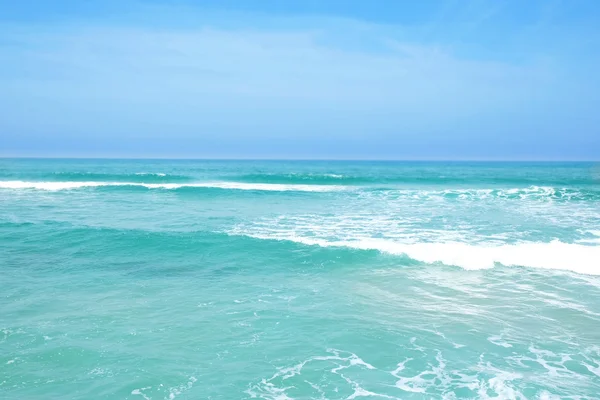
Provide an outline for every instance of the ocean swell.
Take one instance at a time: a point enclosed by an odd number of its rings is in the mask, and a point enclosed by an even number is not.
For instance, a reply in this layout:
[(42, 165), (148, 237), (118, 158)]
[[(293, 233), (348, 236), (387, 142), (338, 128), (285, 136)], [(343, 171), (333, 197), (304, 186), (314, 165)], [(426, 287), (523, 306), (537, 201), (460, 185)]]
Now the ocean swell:
[(360, 250), (374, 250), (393, 255), (406, 256), (414, 260), (429, 264), (439, 263), (451, 266), (457, 266), (467, 270), (475, 270), (491, 268), (498, 264), (506, 266), (518, 266), (535, 268), (572, 271), (581, 274), (600, 275), (600, 246), (594, 246), (561, 242), (557, 240), (549, 242), (526, 242), (502, 245), (481, 243), (475, 244), (459, 242), (446, 242), (436, 243), (428, 242), (404, 243), (383, 239), (370, 238), (342, 240), (332, 240), (280, 234), (273, 235), (257, 234), (250, 232), (231, 231), (231, 235), (242, 235), (265, 240), (289, 241), (312, 246), (346, 248)]
[(30, 189), (52, 191), (81, 189), (86, 188), (111, 187), (143, 187), (149, 189), (164, 189), (171, 190), (185, 188), (208, 188), (238, 190), (271, 191), (294, 191), (317, 192), (326, 192), (343, 190), (349, 187), (326, 185), (274, 184), (256, 183), (256, 184), (236, 182), (213, 182), (191, 183), (158, 183), (124, 182), (80, 181), (73, 181), (55, 182), (51, 181), (41, 182), (15, 181), (0, 181), (0, 189)]
[(284, 192), (288, 191), (305, 192), (352, 192), (370, 196), (373, 201), (410, 199), (415, 200), (487, 200), (485, 199), (560, 201), (600, 201), (600, 190), (567, 188), (541, 187), (535, 186), (520, 188), (462, 188), (438, 190), (434, 189), (417, 189), (398, 187), (364, 186), (358, 186), (339, 184), (296, 184), (225, 181), (199, 182), (187, 182), (173, 181), (167, 176), (151, 175), (158, 179), (165, 179), (165, 182), (146, 181), (147, 175), (138, 175), (141, 180), (122, 181), (118, 180), (108, 181), (93, 180), (49, 181), (32, 181), (12, 180), (0, 181), (0, 189), (11, 189), (16, 190), (23, 189), (53, 191), (106, 187), (136, 187), (150, 189), (162, 189), (171, 190), (193, 188)]

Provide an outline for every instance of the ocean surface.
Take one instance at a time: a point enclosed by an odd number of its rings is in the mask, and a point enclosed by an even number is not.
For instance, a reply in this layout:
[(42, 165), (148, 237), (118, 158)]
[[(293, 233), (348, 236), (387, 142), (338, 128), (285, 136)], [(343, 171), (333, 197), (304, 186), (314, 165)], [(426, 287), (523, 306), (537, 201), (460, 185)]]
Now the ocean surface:
[(600, 399), (600, 164), (589, 163), (327, 162), (139, 160), (68, 160), (0, 159), (0, 398), (5, 399), (543, 399)]

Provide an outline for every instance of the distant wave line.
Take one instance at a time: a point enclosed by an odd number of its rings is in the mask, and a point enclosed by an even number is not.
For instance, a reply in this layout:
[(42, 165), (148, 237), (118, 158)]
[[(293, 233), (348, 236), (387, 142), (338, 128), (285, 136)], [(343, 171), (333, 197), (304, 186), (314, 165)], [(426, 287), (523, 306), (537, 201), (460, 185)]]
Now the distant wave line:
[(130, 182), (68, 181), (58, 182), (47, 181), (43, 182), (18, 181), (0, 181), (0, 189), (31, 189), (51, 191), (72, 190), (86, 188), (108, 187), (112, 186), (119, 187), (144, 187), (150, 189), (165, 189), (169, 190), (185, 188), (211, 188), (241, 190), (270, 191), (293, 191), (321, 192), (338, 191), (350, 188), (346, 186), (322, 185), (278, 184), (243, 183), (239, 182), (213, 182), (191, 183), (152, 183)]
[(467, 188), (427, 189), (396, 187), (337, 185), (307, 184), (259, 183), (228, 181), (196, 182), (144, 182), (122, 181), (31, 181), (11, 180), (9, 181), (0, 181), (0, 189), (23, 189), (53, 191), (70, 190), (105, 187), (141, 187), (149, 189), (157, 189), (172, 190), (190, 188), (205, 188), (256, 191), (293, 192), (330, 192), (351, 191), (365, 193), (373, 196), (373, 201), (382, 200), (409, 199), (427, 200), (437, 198), (463, 200), (483, 200), (491, 198), (508, 199), (569, 200), (600, 200), (600, 190), (571, 188), (557, 188), (546, 186), (534, 186), (518, 188)]

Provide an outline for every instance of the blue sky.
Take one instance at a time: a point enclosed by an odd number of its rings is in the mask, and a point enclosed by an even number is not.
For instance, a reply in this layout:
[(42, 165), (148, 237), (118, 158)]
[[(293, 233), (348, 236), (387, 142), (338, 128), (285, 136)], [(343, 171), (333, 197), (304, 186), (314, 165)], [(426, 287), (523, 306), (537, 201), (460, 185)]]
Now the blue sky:
[(241, 158), (450, 159), (600, 159), (600, 2), (589, 0), (531, 0), (315, 1), (272, 0), (144, 1), (114, 0), (62, 1), (0, 0), (0, 143), (0, 156), (52, 156)]

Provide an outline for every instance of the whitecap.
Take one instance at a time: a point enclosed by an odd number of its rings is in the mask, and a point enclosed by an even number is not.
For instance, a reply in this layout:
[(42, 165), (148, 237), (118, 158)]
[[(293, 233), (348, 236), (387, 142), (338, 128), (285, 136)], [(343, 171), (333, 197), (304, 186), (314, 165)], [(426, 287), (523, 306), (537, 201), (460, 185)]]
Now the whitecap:
[(283, 191), (320, 192), (327, 192), (345, 190), (350, 188), (346, 186), (328, 185), (285, 184), (250, 183), (234, 182), (212, 182), (190, 183), (183, 184), (179, 183), (150, 183), (128, 182), (86, 181), (45, 181), (41, 182), (29, 181), (0, 181), (0, 189), (30, 189), (51, 191), (70, 190), (101, 187), (120, 186), (144, 187), (150, 189), (165, 189), (170, 190), (184, 188), (210, 188), (240, 190), (267, 191)]
[(168, 174), (162, 173), (152, 173), (142, 172), (138, 172), (134, 174), (140, 176), (155, 176), (164, 177)]
[(427, 242), (405, 243), (387, 239), (369, 238), (354, 238), (342, 240), (329, 240), (315, 237), (299, 236), (289, 233), (276, 231), (264, 234), (234, 230), (230, 234), (240, 234), (258, 239), (290, 241), (303, 244), (324, 247), (343, 247), (361, 250), (374, 250), (394, 255), (403, 255), (415, 260), (430, 264), (439, 263), (452, 266), (457, 266), (467, 270), (474, 270), (491, 268), (498, 264), (506, 266), (519, 266), (536, 268), (573, 271), (581, 274), (600, 275), (600, 246), (591, 246), (579, 244), (567, 243), (556, 240), (549, 242), (524, 242), (512, 244), (493, 244), (479, 243), (475, 244), (460, 242)]

